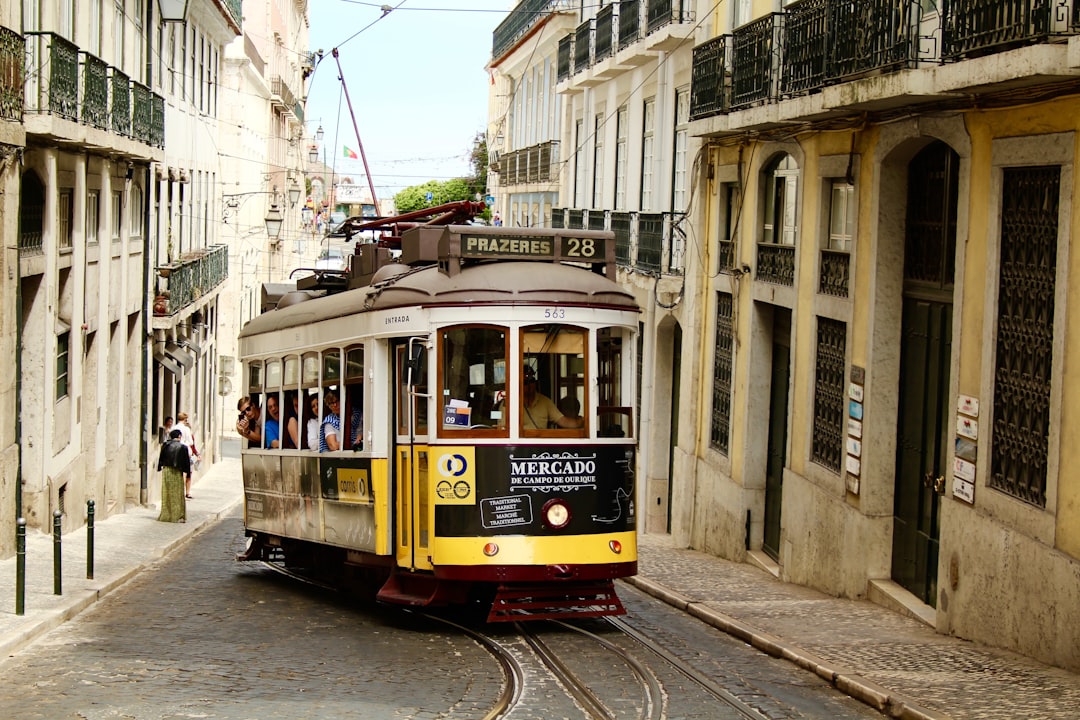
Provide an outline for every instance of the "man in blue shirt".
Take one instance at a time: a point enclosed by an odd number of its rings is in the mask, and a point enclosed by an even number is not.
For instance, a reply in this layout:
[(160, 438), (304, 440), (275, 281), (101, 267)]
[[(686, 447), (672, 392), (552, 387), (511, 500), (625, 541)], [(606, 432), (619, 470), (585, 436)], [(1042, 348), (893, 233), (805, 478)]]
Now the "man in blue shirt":
[(266, 407), (268, 415), (265, 423), (264, 438), (266, 448), (280, 448), (280, 427), (279, 414), (278, 395), (272, 394), (267, 397), (266, 403)]

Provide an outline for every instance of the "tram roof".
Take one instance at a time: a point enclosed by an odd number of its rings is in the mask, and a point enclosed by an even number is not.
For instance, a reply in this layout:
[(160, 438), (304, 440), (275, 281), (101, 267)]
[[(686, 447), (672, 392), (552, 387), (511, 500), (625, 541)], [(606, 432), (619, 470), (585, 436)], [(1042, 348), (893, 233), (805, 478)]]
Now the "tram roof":
[(391, 272), (377, 274), (369, 286), (300, 302), (269, 311), (248, 321), (239, 334), (240, 338), (359, 313), (421, 305), (504, 305), (557, 304), (602, 307), (627, 310), (639, 310), (634, 296), (605, 276), (576, 266), (520, 261), (499, 261), (473, 265), (450, 277), (434, 266), (414, 268), (404, 265), (390, 265)]

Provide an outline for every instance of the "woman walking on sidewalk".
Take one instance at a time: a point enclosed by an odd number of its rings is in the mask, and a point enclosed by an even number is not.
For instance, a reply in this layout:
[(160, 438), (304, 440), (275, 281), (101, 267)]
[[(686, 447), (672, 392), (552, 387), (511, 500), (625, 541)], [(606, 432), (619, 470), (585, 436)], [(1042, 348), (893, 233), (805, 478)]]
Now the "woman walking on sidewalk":
[(185, 480), (190, 479), (191, 461), (188, 449), (181, 441), (182, 432), (173, 428), (168, 442), (161, 447), (157, 469), (163, 471), (161, 509), (158, 520), (164, 522), (186, 522)]

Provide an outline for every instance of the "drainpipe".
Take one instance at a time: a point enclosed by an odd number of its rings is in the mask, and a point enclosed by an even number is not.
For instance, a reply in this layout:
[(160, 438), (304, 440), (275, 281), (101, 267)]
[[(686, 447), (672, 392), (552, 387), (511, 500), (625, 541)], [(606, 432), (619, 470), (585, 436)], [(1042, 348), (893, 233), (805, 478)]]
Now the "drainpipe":
[[(152, 350), (152, 340), (147, 344), (147, 340), (150, 336), (150, 321), (149, 316), (152, 312), (153, 298), (149, 288), (151, 260), (150, 253), (151, 248), (150, 235), (151, 183), (153, 179), (152, 161), (146, 164), (143, 198), (144, 205), (143, 252), (144, 258), (142, 284), (144, 299), (142, 318), (142, 333), (143, 345), (141, 354), (140, 391), (140, 415), (143, 431), (140, 443), (139, 459), (140, 475), (140, 505), (146, 506), (148, 499), (148, 445), (151, 434), (149, 425), (147, 391), (148, 393), (149, 354)], [(147, 86), (153, 91), (153, 33), (148, 31), (146, 35), (146, 70)], [(154, 27), (152, 15), (154, 3), (147, 3), (146, 13), (147, 17), (146, 28)]]
[[(15, 361), (15, 441), (17, 449), (17, 457), (18, 461), (15, 482), (15, 512), (16, 528), (18, 519), (23, 516), (22, 477), (23, 461), (21, 431), (22, 403), (21, 386), (23, 319), (23, 301), (21, 275), (21, 211), (19, 215), (20, 220), (17, 227), (16, 248), (16, 267), (19, 271), (16, 288), (16, 338)], [(22, 161), (16, 167), (20, 180), (20, 198), (21, 196), (21, 177)], [(19, 156), (21, 161), (24, 154), (20, 152)]]

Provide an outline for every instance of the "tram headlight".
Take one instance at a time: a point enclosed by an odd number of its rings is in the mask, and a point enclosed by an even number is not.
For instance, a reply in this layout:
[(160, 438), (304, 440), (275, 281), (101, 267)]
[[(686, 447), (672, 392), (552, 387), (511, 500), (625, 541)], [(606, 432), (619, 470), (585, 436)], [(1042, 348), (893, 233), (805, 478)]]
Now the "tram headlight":
[(609, 543), (609, 547), (611, 551), (615, 554), (621, 554), (622, 548), (621, 542), (617, 540), (610, 540)]
[(542, 511), (542, 515), (545, 523), (549, 528), (556, 529), (560, 529), (566, 526), (570, 521), (572, 514), (568, 505), (562, 499), (553, 499), (544, 504)]

